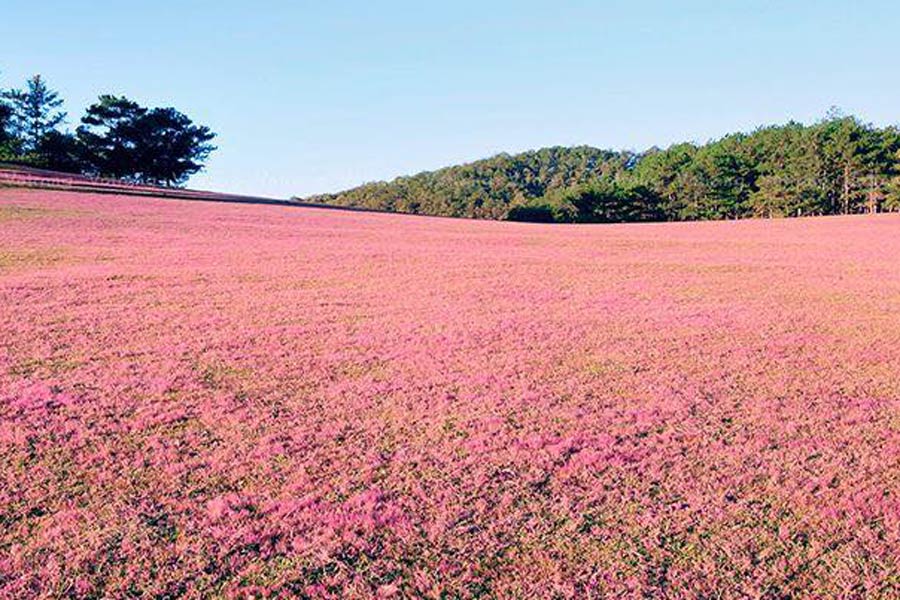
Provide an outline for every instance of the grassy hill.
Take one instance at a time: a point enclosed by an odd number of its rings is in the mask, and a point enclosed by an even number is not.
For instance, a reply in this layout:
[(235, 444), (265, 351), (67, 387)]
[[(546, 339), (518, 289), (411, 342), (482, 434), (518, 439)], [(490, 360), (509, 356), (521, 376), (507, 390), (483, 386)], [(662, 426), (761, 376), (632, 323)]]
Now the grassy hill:
[(613, 598), (859, 598), (888, 600), (900, 597), (900, 235), (900, 215), (585, 227), (406, 217), (390, 214), (0, 187), (0, 598)]

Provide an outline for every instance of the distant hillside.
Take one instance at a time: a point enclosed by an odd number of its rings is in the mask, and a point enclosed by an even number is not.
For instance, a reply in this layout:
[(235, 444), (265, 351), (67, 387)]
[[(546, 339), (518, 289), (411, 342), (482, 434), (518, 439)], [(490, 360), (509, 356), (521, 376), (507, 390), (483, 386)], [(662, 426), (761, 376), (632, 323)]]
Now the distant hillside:
[(513, 155), (503, 154), (482, 160), (382, 182), (369, 183), (342, 192), (312, 196), (305, 201), (411, 213), (475, 218), (570, 222), (617, 222), (659, 220), (680, 220), (839, 214), (900, 210), (900, 131), (895, 127), (877, 128), (854, 117), (831, 113), (827, 118), (808, 126), (793, 122), (783, 125), (762, 127), (750, 133), (734, 133), (703, 145), (684, 143), (662, 150), (654, 148), (641, 153), (597, 149), (589, 146), (547, 148)]
[(308, 197), (305, 201), (423, 214), (494, 219), (506, 218), (511, 208), (542, 197), (549, 193), (605, 177), (609, 178), (626, 169), (635, 158), (633, 153), (603, 150), (587, 146), (571, 147), (552, 147), (513, 155), (503, 154), (469, 163), (397, 178), (389, 182), (373, 182), (342, 192)]

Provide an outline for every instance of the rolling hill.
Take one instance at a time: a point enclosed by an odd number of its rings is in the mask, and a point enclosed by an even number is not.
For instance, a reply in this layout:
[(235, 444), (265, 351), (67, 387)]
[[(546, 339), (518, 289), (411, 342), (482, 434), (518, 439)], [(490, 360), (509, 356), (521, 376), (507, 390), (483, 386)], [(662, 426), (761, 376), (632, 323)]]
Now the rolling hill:
[(572, 222), (612, 222), (702, 220), (862, 213), (900, 210), (900, 131), (895, 127), (879, 128), (853, 117), (833, 113), (811, 126), (797, 123), (763, 127), (748, 133), (737, 133), (703, 144), (681, 143), (663, 150), (654, 148), (641, 152), (603, 150), (587, 146), (547, 148), (513, 155), (505, 154), (465, 164), (397, 178), (389, 182), (374, 182), (337, 193), (317, 195), (306, 199), (313, 202), (410, 213), (474, 218)]
[(249, 597), (896, 598), (900, 593), (900, 403), (900, 215), (584, 226), (439, 219), (289, 206), (202, 202), (88, 192), (0, 188), (0, 597)]

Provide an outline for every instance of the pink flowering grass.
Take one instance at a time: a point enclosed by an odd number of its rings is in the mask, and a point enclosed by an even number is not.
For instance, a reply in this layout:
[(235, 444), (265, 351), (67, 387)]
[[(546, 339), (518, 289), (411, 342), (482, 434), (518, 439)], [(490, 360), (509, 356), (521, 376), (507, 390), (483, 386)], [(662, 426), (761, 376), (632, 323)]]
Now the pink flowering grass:
[(896, 598), (900, 593), (900, 222), (897, 216), (617, 226), (549, 226), (7, 189), (0, 192), (0, 597), (45, 597), (578, 598)]

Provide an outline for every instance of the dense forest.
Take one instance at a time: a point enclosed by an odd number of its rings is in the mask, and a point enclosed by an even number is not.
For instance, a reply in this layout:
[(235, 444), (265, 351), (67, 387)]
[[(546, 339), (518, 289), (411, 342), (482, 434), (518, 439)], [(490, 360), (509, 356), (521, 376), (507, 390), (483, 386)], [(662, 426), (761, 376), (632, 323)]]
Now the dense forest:
[(664, 149), (652, 148), (643, 152), (601, 150), (585, 146), (569, 148), (555, 147), (513, 155), (503, 154), (483, 160), (383, 182), (368, 183), (343, 192), (313, 196), (305, 200), (410, 213), (480, 218), (556, 222), (617, 222), (663, 220), (728, 219), (900, 211), (900, 131), (895, 127), (879, 128), (833, 110), (827, 117), (809, 126), (798, 123), (762, 127), (750, 133), (735, 133), (702, 145), (683, 143)]
[(63, 100), (39, 74), (27, 80), (25, 87), (0, 90), (0, 161), (92, 176), (113, 178), (138, 183), (173, 186), (185, 183), (190, 176), (203, 169), (204, 162), (215, 148), (210, 142), (216, 136), (208, 127), (196, 125), (184, 114), (171, 107), (147, 108), (125, 97), (105, 94), (88, 108), (74, 132), (66, 130), (67, 114), (62, 110)]

